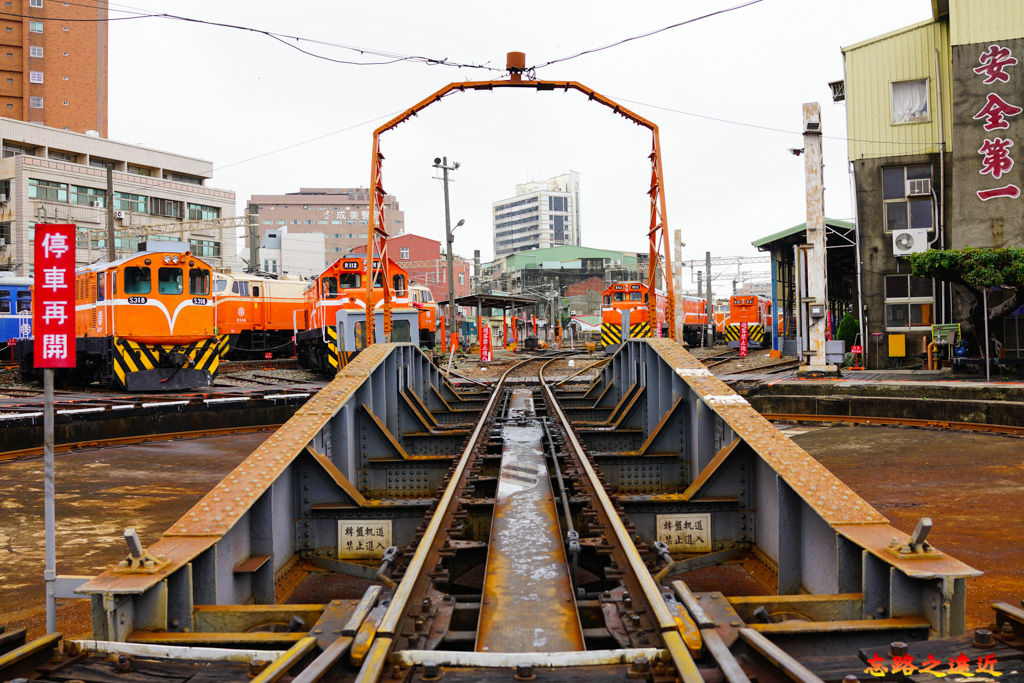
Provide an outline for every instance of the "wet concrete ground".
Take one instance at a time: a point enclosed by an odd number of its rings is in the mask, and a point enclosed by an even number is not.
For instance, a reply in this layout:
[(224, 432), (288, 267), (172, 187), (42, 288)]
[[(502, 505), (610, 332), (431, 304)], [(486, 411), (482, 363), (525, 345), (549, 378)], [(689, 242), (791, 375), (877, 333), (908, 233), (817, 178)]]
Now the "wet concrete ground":
[[(992, 435), (884, 427), (836, 426), (792, 430), (794, 439), (889, 518), (895, 527), (910, 533), (921, 516), (931, 516), (935, 525), (928, 541), (986, 574), (968, 581), (967, 627), (972, 628), (992, 621), (991, 601), (1017, 603), (1024, 595), (1024, 440)], [(256, 433), (86, 450), (57, 456), (58, 574), (94, 574), (122, 558), (126, 551), (121, 535), (125, 527), (135, 527), (145, 545), (151, 542), (270, 434)], [(43, 567), (42, 458), (0, 462), (0, 476), (6, 494), (0, 503), (0, 623), (13, 627), (28, 626), (30, 639), (44, 631), (42, 573)], [(88, 601), (75, 600), (58, 607), (58, 628), (73, 637), (86, 636), (90, 630)]]
[(986, 625), (994, 619), (990, 604), (1000, 600), (1017, 606), (1024, 597), (1024, 440), (1015, 437), (877, 426), (834, 426), (793, 436), (794, 440), (880, 511), (897, 528), (911, 534), (920, 518), (930, 516), (934, 526), (927, 540), (937, 548), (984, 572), (983, 576), (967, 580), (967, 628)]
[[(133, 526), (144, 544), (149, 545), (235, 466), (269, 436), (270, 431), (167, 442), (156, 442), (56, 454), (55, 468), (58, 574), (94, 575), (127, 555), (122, 530)], [(0, 463), (0, 478), (6, 492), (0, 503), (0, 623), (12, 628), (29, 627), (29, 639), (45, 633), (44, 592), (42, 578), (44, 563), (43, 466), (41, 456)], [(91, 630), (88, 601), (75, 599), (58, 605), (58, 630), (75, 637), (87, 635)]]

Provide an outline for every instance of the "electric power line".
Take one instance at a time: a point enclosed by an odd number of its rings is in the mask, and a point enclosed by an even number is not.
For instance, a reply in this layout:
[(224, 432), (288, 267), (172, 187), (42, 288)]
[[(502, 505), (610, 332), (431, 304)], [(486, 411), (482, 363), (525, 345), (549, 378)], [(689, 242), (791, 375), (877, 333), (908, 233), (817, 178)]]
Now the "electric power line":
[(552, 60), (530, 67), (531, 71), (554, 64), (571, 60), (586, 55), (606, 50), (630, 42), (655, 35), (676, 28), (718, 15), (730, 12), (756, 4), (763, 0), (751, 0), (745, 3), (716, 11), (686, 20), (641, 34), (616, 41), (606, 45), (585, 50), (572, 55)]

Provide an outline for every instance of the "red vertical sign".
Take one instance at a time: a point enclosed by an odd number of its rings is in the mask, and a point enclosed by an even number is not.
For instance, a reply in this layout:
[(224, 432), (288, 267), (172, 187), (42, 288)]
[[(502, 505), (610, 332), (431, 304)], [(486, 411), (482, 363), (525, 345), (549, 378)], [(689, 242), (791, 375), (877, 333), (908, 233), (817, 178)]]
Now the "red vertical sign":
[(739, 343), (739, 357), (746, 357), (748, 354), (748, 322), (740, 322), (739, 325), (740, 330)]
[(34, 267), (34, 277), (32, 309), (34, 340), (34, 368), (75, 368), (75, 225), (65, 224), (37, 224), (35, 228)]
[(490, 325), (486, 325), (480, 328), (480, 360), (483, 362), (490, 362), (492, 359), (491, 331)]

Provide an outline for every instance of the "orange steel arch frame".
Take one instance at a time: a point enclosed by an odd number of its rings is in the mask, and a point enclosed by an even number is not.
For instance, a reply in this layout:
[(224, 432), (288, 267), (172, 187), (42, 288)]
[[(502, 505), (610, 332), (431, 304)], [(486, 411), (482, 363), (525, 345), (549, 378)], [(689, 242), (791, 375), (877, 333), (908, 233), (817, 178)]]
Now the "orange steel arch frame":
[[(650, 157), (652, 168), (650, 189), (649, 260), (648, 284), (653, 286), (660, 258), (658, 240), (663, 244), (666, 293), (666, 313), (674, 311), (674, 285), (671, 269), (670, 241), (667, 237), (668, 232), (659, 136), (657, 125), (591, 89), (575, 81), (522, 80), (521, 74), (513, 70), (509, 80), (497, 80), (450, 83), (376, 129), (373, 133), (371, 171), (372, 205), (369, 218), (367, 251), (371, 270), (366, 289), (367, 311), (366, 315), (367, 343), (374, 343), (374, 308), (372, 292), (373, 272), (373, 254), (377, 254), (384, 270), (383, 317), (385, 335), (390, 338), (391, 328), (390, 284), (387, 269), (387, 233), (384, 227), (384, 199), (386, 195), (382, 182), (381, 173), (384, 156), (380, 153), (379, 140), (381, 133), (391, 130), (449, 94), (471, 90), (492, 90), (496, 88), (531, 88), (538, 91), (575, 90), (652, 132), (652, 149)], [(649, 320), (656, 320), (654, 297), (649, 297), (648, 306)], [(675, 324), (668, 324), (669, 338), (675, 339)]]

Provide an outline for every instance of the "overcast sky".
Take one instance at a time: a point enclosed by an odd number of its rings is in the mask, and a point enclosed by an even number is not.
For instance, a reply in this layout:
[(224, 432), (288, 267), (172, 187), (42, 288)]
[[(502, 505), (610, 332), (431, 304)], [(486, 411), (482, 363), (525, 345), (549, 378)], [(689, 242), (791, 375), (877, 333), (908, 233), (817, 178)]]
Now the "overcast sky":
[[(764, 0), (760, 3), (537, 70), (537, 78), (579, 81), (655, 122), (660, 128), (669, 229), (683, 229), (684, 259), (757, 254), (749, 242), (805, 220), (803, 160), (786, 152), (800, 146), (801, 102), (818, 101), (822, 104), (827, 217), (852, 218), (843, 104), (833, 104), (826, 82), (843, 78), (841, 47), (931, 17), (929, 0)], [(252, 194), (293, 192), (301, 186), (368, 186), (372, 129), (449, 82), (498, 78), (500, 72), (405, 62), (375, 66), (338, 64), (303, 54), (291, 45), (337, 60), (379, 62), (381, 58), (312, 42), (281, 42), (256, 33), (158, 18), (110, 22), (109, 138), (210, 160), (215, 168), (211, 186), (235, 191), (240, 212)], [(456, 253), (492, 255), (491, 202), (514, 195), (515, 183), (546, 178), (571, 169), (581, 173), (582, 242), (585, 246), (646, 251), (650, 134), (575, 92), (500, 91), (456, 93), (381, 137), (384, 186), (405, 212), (407, 231), (443, 240), (443, 193), (431, 165), (437, 155), (462, 164), (451, 187), (452, 221), (467, 220), (456, 234)], [(341, 45), (503, 68), (507, 51), (524, 51), (528, 65), (540, 64), (739, 4), (744, 0), (698, 2), (596, 1), (531, 2), (373, 2), (229, 0), (135, 0), (130, 4), (111, 3), (111, 17), (133, 16), (119, 11), (165, 13), (274, 31)]]

